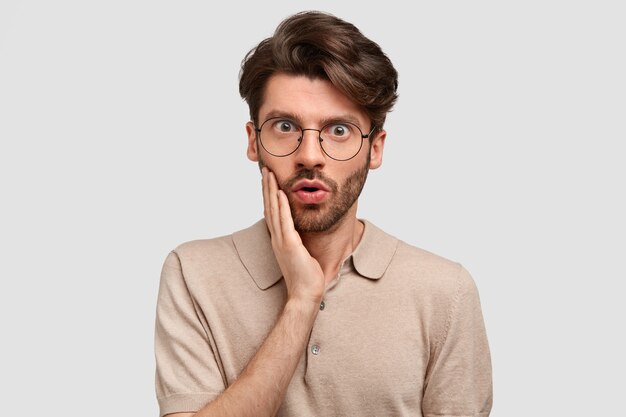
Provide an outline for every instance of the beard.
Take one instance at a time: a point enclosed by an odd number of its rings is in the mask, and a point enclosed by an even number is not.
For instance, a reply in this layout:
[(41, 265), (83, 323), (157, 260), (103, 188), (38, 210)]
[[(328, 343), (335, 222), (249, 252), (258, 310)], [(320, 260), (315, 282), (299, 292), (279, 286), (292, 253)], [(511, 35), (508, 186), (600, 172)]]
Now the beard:
[[(305, 168), (300, 170), (289, 179), (279, 184), (280, 188), (285, 192), (289, 202), (295, 230), (300, 233), (318, 233), (330, 231), (343, 220), (346, 214), (358, 199), (363, 189), (369, 170), (370, 155), (368, 151), (367, 162), (349, 175), (343, 183), (339, 184), (320, 171)], [(301, 204), (296, 201), (291, 191), (296, 182), (303, 179), (312, 180), (318, 180), (324, 183), (330, 191), (330, 199), (320, 204)], [(260, 168), (265, 164), (259, 161)]]

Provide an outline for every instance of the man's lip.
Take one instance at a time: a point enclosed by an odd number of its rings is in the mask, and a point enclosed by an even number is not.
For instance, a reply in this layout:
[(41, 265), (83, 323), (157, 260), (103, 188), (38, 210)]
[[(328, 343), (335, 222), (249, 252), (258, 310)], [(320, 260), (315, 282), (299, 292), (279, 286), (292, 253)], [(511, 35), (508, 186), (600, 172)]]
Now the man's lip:
[(303, 189), (304, 188), (313, 188), (327, 192), (330, 191), (328, 187), (322, 182), (317, 180), (301, 180), (296, 183), (292, 189), (295, 192)]
[(319, 189), (315, 191), (306, 191), (301, 189), (294, 192), (293, 194), (296, 198), (298, 200), (302, 203), (307, 204), (321, 204), (328, 198), (329, 192)]

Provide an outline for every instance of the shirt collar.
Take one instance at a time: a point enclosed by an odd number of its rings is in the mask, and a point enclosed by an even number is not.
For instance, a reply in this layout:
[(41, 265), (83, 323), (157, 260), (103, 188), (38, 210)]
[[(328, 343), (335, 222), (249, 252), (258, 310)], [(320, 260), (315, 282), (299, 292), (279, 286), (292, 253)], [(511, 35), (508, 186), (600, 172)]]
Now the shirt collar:
[[(234, 233), (232, 237), (236, 250), (243, 264), (252, 278), (260, 289), (264, 290), (272, 286), (282, 278), (282, 273), (275, 258), (271, 244), (270, 236), (264, 218), (248, 228)], [(398, 239), (386, 233), (368, 221), (361, 219), (364, 225), (364, 230), (361, 240), (352, 255), (352, 261), (357, 272), (362, 276), (374, 280), (379, 279), (383, 276), (391, 261), (397, 249)]]

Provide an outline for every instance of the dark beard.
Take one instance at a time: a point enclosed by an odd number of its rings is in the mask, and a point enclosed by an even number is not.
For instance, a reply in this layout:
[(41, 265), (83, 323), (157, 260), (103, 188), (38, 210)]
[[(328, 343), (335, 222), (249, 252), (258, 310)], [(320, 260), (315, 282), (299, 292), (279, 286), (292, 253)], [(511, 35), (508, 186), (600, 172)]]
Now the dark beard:
[[(340, 223), (350, 209), (358, 199), (363, 189), (369, 170), (369, 154), (366, 164), (352, 173), (340, 187), (335, 181), (327, 177), (320, 171), (305, 169), (300, 170), (291, 178), (280, 186), (285, 191), (288, 198), (295, 229), (300, 233), (316, 233), (327, 232)], [(322, 204), (303, 204), (300, 209), (296, 210), (296, 204), (290, 191), (298, 180), (303, 179), (323, 181), (331, 192), (331, 199)]]

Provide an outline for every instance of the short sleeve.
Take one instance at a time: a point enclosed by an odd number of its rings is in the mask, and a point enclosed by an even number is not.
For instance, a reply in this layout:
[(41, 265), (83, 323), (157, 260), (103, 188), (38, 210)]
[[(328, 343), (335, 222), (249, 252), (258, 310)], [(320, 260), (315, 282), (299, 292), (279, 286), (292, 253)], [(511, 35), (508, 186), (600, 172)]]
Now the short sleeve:
[(448, 315), (444, 333), (438, 341), (427, 371), (422, 407), (424, 417), (486, 417), (490, 414), (492, 403), (492, 374), (490, 354), (477, 288), (472, 278), (464, 268), (460, 266), (457, 287)]
[(179, 257), (174, 251), (166, 257), (162, 270), (157, 304), (155, 336), (156, 378), (156, 392), (161, 415), (177, 412), (193, 412), (197, 411), (214, 399), (225, 389), (220, 370), (209, 341), (209, 335), (202, 323), (196, 305), (185, 280)]

